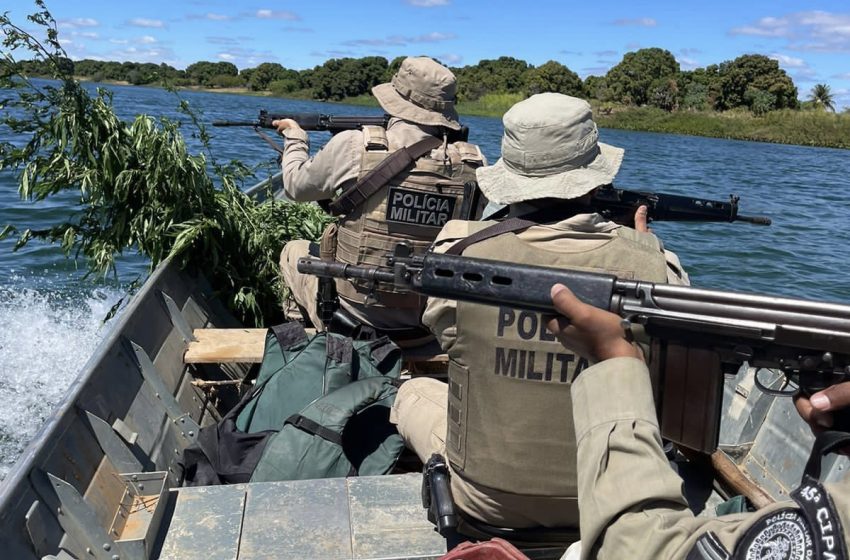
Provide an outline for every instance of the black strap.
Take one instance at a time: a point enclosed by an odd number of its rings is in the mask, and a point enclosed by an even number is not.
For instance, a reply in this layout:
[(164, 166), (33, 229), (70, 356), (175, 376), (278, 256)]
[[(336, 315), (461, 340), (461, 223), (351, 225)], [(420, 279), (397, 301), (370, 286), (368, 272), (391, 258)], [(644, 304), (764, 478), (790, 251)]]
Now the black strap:
[(284, 423), (290, 424), (299, 429), (328, 441), (337, 445), (342, 445), (342, 435), (310, 419), (299, 414), (292, 414)]
[(410, 166), (414, 161), (442, 144), (442, 139), (430, 136), (408, 147), (404, 147), (392, 153), (353, 185), (347, 189), (329, 204), (331, 214), (337, 216), (350, 213), (357, 208), (400, 173)]
[(254, 127), (254, 131), (266, 142), (275, 150), (282, 156), (285, 151), (267, 135), (261, 131), (258, 127)]
[(290, 347), (298, 343), (306, 341), (308, 337), (303, 325), (296, 321), (293, 321), (270, 327), (278, 342), (282, 350)]
[(812, 451), (805, 467), (802, 483), (806, 482), (807, 477), (819, 479), (821, 474), (822, 457), (846, 445), (850, 445), (850, 433), (840, 431), (830, 430), (818, 434), (813, 445)]
[(465, 249), (474, 244), (503, 234), (525, 230), (532, 226), (536, 225), (536, 222), (517, 218), (512, 218), (496, 223), (476, 232), (461, 240), (445, 252), (449, 255), (461, 255)]

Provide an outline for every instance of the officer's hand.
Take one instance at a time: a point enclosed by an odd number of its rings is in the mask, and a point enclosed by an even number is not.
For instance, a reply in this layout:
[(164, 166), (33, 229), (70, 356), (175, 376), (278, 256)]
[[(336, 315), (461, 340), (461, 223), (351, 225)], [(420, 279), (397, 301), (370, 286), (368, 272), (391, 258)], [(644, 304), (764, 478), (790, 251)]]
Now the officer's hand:
[(299, 124), (295, 120), (291, 119), (281, 119), (272, 121), (272, 126), (276, 127), (278, 132), (282, 135), (286, 129), (291, 128), (300, 128)]
[(648, 207), (645, 205), (640, 205), (636, 211), (634, 218), (635, 230), (641, 232), (651, 232), (651, 230), (648, 226)]
[(802, 396), (795, 397), (795, 404), (801, 417), (815, 430), (832, 427), (832, 412), (844, 408), (850, 407), (850, 381), (831, 386), (808, 397)]
[(561, 343), (588, 359), (595, 362), (617, 357), (631, 357), (643, 360), (644, 356), (639, 346), (626, 341), (621, 318), (615, 314), (581, 302), (568, 288), (560, 284), (555, 284), (550, 291), (554, 306), (561, 315), (550, 320), (547, 326), (558, 338)]

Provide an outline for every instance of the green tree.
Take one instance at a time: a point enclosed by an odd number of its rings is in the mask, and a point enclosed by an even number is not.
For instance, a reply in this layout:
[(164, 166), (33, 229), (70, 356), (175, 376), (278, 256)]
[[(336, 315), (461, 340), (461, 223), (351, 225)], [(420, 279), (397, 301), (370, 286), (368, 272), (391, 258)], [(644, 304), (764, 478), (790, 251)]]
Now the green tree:
[(816, 84), (811, 90), (809, 99), (815, 106), (835, 112), (834, 98), (829, 85), (823, 84)]
[(678, 102), (679, 92), (676, 79), (672, 76), (658, 79), (650, 85), (648, 103), (653, 106), (668, 111), (672, 111), (678, 108)]
[(243, 71), (242, 74), (250, 88), (254, 91), (263, 91), (269, 89), (269, 84), (274, 81), (283, 79), (286, 75), (287, 71), (283, 66), (277, 63), (270, 63), (266, 62), (259, 65), (251, 71), (249, 75), (245, 76), (248, 72)]
[(610, 101), (611, 99), (610, 91), (607, 84), (607, 81), (604, 77), (591, 75), (584, 79), (584, 88), (590, 98), (599, 100), (600, 101)]
[(227, 62), (218, 62), (200, 61), (189, 65), (186, 69), (186, 74), (193, 83), (204, 86), (211, 85), (211, 80), (216, 76), (238, 76), (238, 69), (233, 63)]
[(721, 110), (744, 106), (752, 109), (752, 103), (758, 99), (761, 104), (766, 98), (754, 94), (750, 89), (764, 91), (772, 97), (769, 110), (785, 108), (797, 108), (799, 104), (797, 97), (797, 89), (790, 77), (779, 66), (778, 62), (763, 55), (752, 54), (741, 56), (730, 62), (724, 62), (719, 67), (718, 95), (715, 101), (715, 108)]
[(367, 57), (359, 59), (349, 58), (331, 59), (313, 69), (310, 79), (310, 86), (313, 90), (314, 98), (326, 100), (339, 100), (368, 93), (372, 87), (382, 82), (388, 66), (387, 60), (382, 57)]
[(523, 91), (525, 86), (525, 77), (530, 67), (527, 62), (511, 57), (501, 57), (495, 60), (482, 60), (476, 65), (452, 69), (458, 79), (458, 98), (462, 100), (475, 100), (488, 93), (519, 93)]
[(583, 83), (577, 74), (559, 62), (551, 60), (538, 67), (529, 69), (525, 75), (525, 85), (528, 95), (544, 92), (555, 92), (578, 97), (586, 97), (587, 93)]
[(651, 95), (651, 86), (658, 80), (674, 76), (679, 73), (680, 67), (675, 58), (669, 51), (658, 48), (648, 48), (627, 53), (621, 62), (609, 70), (606, 76), (607, 85), (610, 90), (612, 99), (624, 103), (638, 105), (644, 105), (648, 103)]

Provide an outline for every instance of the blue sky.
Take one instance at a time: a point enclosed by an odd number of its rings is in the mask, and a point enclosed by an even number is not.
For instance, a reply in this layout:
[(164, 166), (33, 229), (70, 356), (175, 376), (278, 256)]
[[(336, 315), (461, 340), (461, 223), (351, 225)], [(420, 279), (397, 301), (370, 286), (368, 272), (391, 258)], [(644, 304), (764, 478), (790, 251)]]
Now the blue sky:
[[(776, 59), (793, 78), (804, 100), (815, 83), (829, 84), (841, 108), (850, 106), (850, 2), (833, 0), (676, 2), (609, 0), (605, 2), (466, 0), (333, 0), (293, 1), (151, 0), (136, 2), (89, 0), (48, 0), (48, 8), (59, 22), (61, 41), (72, 58), (167, 63), (180, 69), (198, 60), (229, 61), (241, 69), (269, 61), (299, 70), (309, 68), (335, 57), (430, 55), (453, 67), (476, 63), (482, 59), (512, 56), (536, 65), (555, 59), (582, 76), (603, 74), (627, 52), (646, 47), (662, 47), (674, 54), (684, 70), (729, 60), (746, 53), (761, 53)], [(9, 12), (14, 22), (21, 23), (34, 6), (29, 0), (5, 0), (3, 10)]]

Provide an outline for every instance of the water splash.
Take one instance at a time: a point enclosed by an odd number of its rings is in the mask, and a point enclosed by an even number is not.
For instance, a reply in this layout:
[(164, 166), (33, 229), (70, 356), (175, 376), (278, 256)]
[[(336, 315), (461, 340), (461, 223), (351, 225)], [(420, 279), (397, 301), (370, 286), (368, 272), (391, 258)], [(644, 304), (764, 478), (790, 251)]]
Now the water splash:
[(66, 391), (109, 328), (109, 323), (103, 324), (104, 317), (123, 294), (118, 288), (89, 288), (71, 293), (66, 289), (37, 288), (27, 287), (26, 278), (13, 277), (0, 284), (0, 385), (0, 480), (4, 479), (17, 459)]

